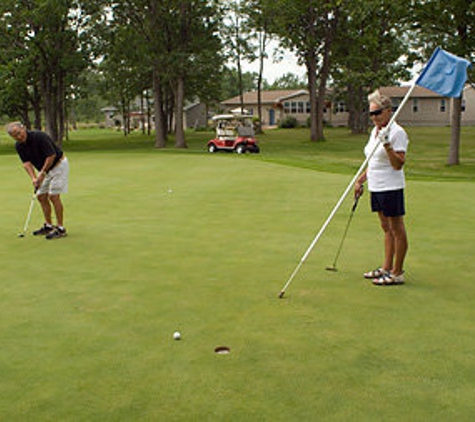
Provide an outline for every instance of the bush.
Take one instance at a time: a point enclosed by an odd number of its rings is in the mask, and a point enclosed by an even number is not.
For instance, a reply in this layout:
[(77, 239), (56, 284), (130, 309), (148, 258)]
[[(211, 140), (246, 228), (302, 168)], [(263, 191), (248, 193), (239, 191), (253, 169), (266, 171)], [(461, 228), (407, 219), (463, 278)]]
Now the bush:
[(287, 116), (286, 118), (281, 121), (279, 127), (289, 129), (298, 127), (298, 122), (296, 118), (292, 116)]

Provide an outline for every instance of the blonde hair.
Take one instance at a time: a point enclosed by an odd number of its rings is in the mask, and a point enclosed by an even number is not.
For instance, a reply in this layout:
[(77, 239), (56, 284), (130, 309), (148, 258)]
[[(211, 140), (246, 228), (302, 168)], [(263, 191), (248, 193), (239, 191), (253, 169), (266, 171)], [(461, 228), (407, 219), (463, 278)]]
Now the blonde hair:
[(372, 93), (368, 95), (368, 102), (376, 104), (378, 107), (384, 109), (393, 107), (392, 106), (392, 102), (390, 98), (386, 96), (381, 94), (379, 90), (377, 90)]

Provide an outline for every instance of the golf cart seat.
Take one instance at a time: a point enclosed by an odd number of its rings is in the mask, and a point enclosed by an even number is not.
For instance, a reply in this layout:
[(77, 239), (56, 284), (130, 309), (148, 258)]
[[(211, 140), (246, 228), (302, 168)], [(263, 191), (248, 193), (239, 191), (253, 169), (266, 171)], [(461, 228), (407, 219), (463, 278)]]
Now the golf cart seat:
[(235, 131), (229, 128), (218, 128), (217, 130), (217, 134), (218, 138), (227, 140), (231, 140), (235, 138)]
[(238, 135), (244, 137), (253, 137), (254, 135), (254, 131), (252, 127), (248, 126), (238, 126), (237, 129)]

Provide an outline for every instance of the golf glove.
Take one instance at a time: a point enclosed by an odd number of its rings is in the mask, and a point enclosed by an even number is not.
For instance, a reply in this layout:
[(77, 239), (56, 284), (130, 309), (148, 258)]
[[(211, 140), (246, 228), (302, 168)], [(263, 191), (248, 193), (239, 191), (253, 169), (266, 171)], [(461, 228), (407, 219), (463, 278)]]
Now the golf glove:
[(390, 144), (389, 139), (389, 130), (388, 128), (384, 128), (379, 131), (378, 135), (377, 135), (379, 140), (383, 146)]

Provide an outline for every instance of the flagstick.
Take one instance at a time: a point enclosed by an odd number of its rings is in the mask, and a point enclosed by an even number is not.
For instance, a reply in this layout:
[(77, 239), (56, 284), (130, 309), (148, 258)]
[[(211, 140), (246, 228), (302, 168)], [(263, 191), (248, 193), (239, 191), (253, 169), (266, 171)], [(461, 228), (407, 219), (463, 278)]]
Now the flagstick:
[[(291, 283), (301, 267), (313, 249), (345, 199), (348, 194), (365, 168), (367, 164), (374, 154), (379, 145), (379, 141), (361, 165), (353, 178), (350, 182), (342, 195), (325, 222), (302, 257), (300, 261), (281, 291), (278, 297), (282, 299), (288, 287)], [(412, 83), (412, 84), (402, 101), (395, 112), (392, 116), (387, 126), (389, 128), (394, 122), (415, 88), (417, 80)]]

